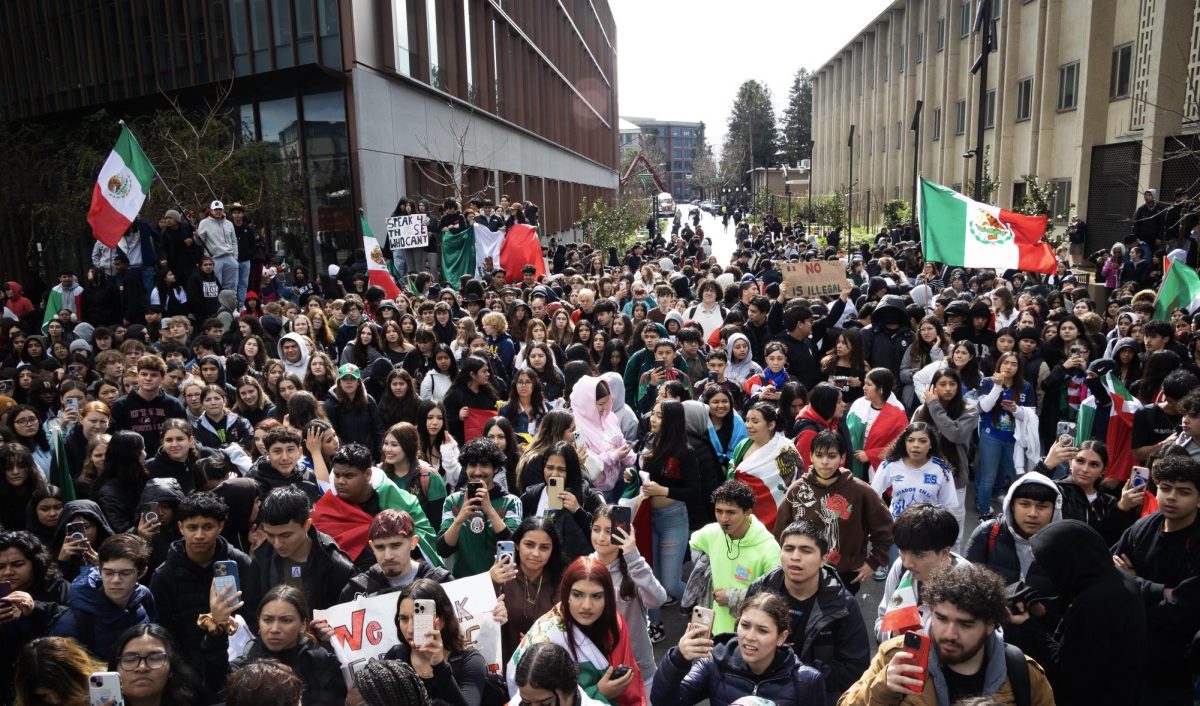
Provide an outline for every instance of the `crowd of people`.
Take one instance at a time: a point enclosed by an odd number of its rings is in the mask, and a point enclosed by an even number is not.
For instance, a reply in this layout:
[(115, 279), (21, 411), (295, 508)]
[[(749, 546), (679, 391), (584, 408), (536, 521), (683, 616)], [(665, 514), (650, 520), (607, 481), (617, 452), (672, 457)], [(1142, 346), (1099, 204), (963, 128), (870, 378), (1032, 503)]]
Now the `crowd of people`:
[[(548, 241), (545, 265), (442, 282), (435, 250), (389, 254), (404, 276), (394, 299), (350, 266), (318, 276), (271, 261), (244, 207), (214, 202), (201, 219), (170, 210), (156, 228), (138, 221), (114, 249), (98, 244), (82, 283), (70, 269), (36, 302), (20, 282), (6, 282), (0, 354), (0, 682), (5, 702), (75, 706), (88, 702), (90, 674), (114, 671), (131, 706), (230, 704), (716, 704), (1192, 704), (1200, 661), (1200, 523), (1200, 318), (1182, 309), (1154, 318), (1165, 241), (1135, 241), (1110, 256), (1154, 263), (1094, 301), (1070, 269), (1064, 247), (1056, 275), (969, 270), (923, 261), (915, 233), (889, 230), (847, 252), (798, 225), (728, 207), (733, 229), (710, 237), (692, 217), (621, 252)], [(394, 593), (397, 644), (344, 675), (323, 610), (351, 600)], [(501, 647), (498, 673), (465, 632), (444, 583), (485, 573), (495, 588)], [(789, 292), (778, 262), (841, 259), (848, 274), (839, 294), (811, 301)], [(490, 202), (444, 203), (431, 234), (478, 222), (500, 229), (536, 216), (503, 198), (499, 216)], [(873, 625), (865, 622), (855, 595), (872, 581), (884, 592)], [(665, 613), (689, 615), (683, 635), (657, 660), (670, 632)], [(733, 237), (731, 262), (718, 263), (711, 237)]]

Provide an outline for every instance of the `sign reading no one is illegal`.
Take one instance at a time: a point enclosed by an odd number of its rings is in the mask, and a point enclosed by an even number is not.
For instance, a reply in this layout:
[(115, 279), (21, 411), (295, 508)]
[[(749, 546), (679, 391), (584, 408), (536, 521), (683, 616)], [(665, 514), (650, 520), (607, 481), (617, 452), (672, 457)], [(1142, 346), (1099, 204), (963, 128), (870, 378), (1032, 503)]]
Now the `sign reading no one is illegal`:
[(792, 297), (811, 298), (839, 295), (843, 286), (847, 280), (845, 263), (839, 260), (828, 261), (792, 262), (780, 263), (779, 267), (783, 275), (783, 283), (787, 294)]

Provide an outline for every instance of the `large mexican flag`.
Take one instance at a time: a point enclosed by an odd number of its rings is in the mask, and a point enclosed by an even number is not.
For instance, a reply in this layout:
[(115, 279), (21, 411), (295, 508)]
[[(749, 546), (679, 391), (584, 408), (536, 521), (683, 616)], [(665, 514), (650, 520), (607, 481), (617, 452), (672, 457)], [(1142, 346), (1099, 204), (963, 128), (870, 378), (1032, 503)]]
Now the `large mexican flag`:
[(1044, 216), (1028, 216), (972, 200), (947, 187), (922, 179), (918, 202), (919, 221), (925, 259), (953, 266), (987, 268), (1003, 271), (1012, 269), (1049, 274), (1057, 272), (1057, 264), (1052, 247), (1043, 240), (1048, 219)]
[(1108, 397), (1104, 403), (1099, 403), (1094, 395), (1088, 396), (1080, 405), (1076, 430), (1076, 446), (1089, 439), (1103, 438), (1108, 449), (1109, 459), (1105, 473), (1106, 477), (1124, 481), (1128, 480), (1134, 461), (1131, 444), (1134, 413), (1143, 406), (1125, 387), (1114, 373), (1110, 372), (1105, 375), (1103, 384)]
[(379, 286), (385, 293), (386, 298), (394, 300), (399, 296), (400, 290), (396, 282), (377, 239), (363, 211), (360, 208), (360, 223), (363, 234), (363, 244), (368, 270), (368, 278), (369, 284)]
[(1189, 314), (1200, 308), (1200, 278), (1195, 269), (1187, 266), (1186, 262), (1171, 264), (1172, 258), (1164, 258), (1164, 265), (1167, 269), (1156, 299), (1153, 319), (1170, 321), (1171, 311), (1178, 307), (1183, 307)]
[(92, 227), (94, 238), (111, 248), (116, 246), (138, 214), (148, 194), (156, 171), (128, 128), (122, 122), (122, 130), (117, 142), (98, 175), (87, 220)]

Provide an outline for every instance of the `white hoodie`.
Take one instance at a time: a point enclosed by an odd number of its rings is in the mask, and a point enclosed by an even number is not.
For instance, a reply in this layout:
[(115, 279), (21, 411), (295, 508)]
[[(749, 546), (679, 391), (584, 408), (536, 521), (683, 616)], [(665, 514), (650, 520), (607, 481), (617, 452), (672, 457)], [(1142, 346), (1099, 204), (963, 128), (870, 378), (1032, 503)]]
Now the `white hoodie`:
[[(308, 344), (304, 337), (299, 334), (293, 332), (285, 335), (279, 340), (277, 355), (288, 373), (296, 374), (303, 382), (306, 378), (307, 368), (310, 356)], [(282, 346), (284, 341), (292, 341), (299, 345), (301, 354), (300, 361), (294, 364), (289, 362), (284, 356), (282, 352)]]

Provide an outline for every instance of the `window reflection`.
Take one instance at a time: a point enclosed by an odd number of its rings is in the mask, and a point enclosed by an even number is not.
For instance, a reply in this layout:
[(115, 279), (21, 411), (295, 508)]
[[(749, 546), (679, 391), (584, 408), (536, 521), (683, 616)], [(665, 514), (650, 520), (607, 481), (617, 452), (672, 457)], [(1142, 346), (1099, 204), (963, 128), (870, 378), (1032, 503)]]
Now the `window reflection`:
[(356, 249), (353, 213), (350, 184), (350, 169), (348, 153), (348, 138), (343, 95), (340, 91), (303, 96), (304, 130), (307, 180), (316, 247), (317, 271), (324, 271), (330, 263), (344, 265), (353, 261)]

